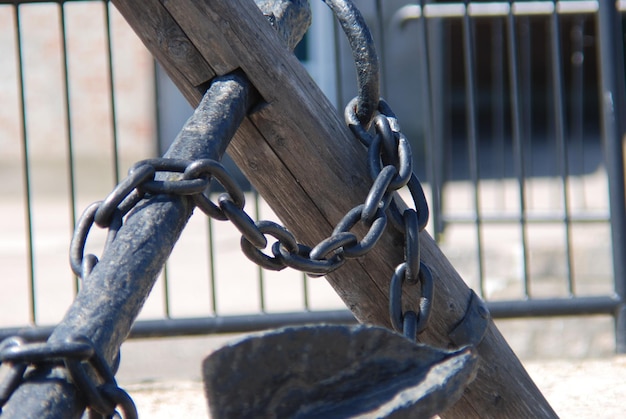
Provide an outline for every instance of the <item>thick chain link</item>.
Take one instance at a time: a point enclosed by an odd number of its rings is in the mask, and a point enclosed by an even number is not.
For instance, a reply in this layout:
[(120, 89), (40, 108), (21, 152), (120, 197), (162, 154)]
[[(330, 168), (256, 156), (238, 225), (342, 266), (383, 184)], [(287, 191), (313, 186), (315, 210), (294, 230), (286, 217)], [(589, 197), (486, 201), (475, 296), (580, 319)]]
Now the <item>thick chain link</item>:
[[(9, 368), (0, 388), (0, 407), (6, 402), (22, 380), (29, 366), (40, 365), (44, 364), (50, 367), (64, 366), (68, 372), (70, 379), (83, 395), (87, 405), (92, 411), (91, 417), (111, 417), (115, 415), (120, 416), (126, 419), (136, 419), (138, 415), (134, 403), (129, 395), (117, 385), (113, 372), (102, 356), (95, 349), (91, 341), (83, 336), (74, 336), (62, 342), (28, 343), (22, 339), (15, 337), (4, 340), (0, 345), (0, 366)], [(93, 379), (94, 374), (101, 384), (96, 384)]]
[[(413, 172), (411, 151), (407, 138), (402, 134), (397, 118), (385, 100), (379, 100), (378, 114), (374, 119), (375, 134), (371, 134), (359, 121), (355, 110), (358, 103), (354, 98), (345, 109), (346, 122), (354, 134), (368, 149), (368, 167), (374, 183), (369, 193), (361, 216), (367, 221), (375, 209), (386, 208), (392, 225), (404, 234), (405, 239), (404, 252), (404, 261), (397, 266), (390, 282), (389, 301), (389, 313), (393, 328), (412, 340), (424, 331), (430, 318), (432, 303), (434, 296), (434, 282), (430, 270), (421, 260), (419, 234), (427, 225), (429, 216), (428, 206), (421, 184)], [(402, 305), (403, 285), (415, 285), (420, 283), (419, 305), (416, 310), (403, 311)], [(392, 193), (407, 186), (416, 209), (409, 208), (401, 210)]]

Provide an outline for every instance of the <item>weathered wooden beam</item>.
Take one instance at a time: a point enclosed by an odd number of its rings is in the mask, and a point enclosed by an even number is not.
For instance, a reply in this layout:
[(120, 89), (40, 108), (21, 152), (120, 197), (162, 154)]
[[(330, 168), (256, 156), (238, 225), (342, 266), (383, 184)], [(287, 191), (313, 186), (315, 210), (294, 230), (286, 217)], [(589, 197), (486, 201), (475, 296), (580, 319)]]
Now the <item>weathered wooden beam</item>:
[[(263, 102), (243, 123), (227, 151), (287, 227), (305, 244), (313, 245), (330, 234), (334, 226), (348, 210), (363, 202), (371, 184), (366, 165), (366, 152), (346, 127), (340, 116), (297, 60), (279, 39), (252, 0), (161, 0), (132, 1), (128, 0), (112, 0), (193, 106), (198, 104), (205, 85), (214, 74), (220, 75), (237, 68), (243, 71), (261, 95)], [(481, 360), (478, 375), (459, 402), (442, 417), (552, 417), (556, 416), (490, 319), (487, 331), (477, 350)], [(364, 257), (352, 260), (326, 278), (361, 322), (389, 327), (388, 308), (388, 287), (393, 270), (403, 257), (402, 238), (389, 228), (376, 248)], [(436, 290), (430, 327), (420, 337), (423, 342), (444, 348), (456, 346), (449, 335), (462, 320), (468, 308), (472, 293), (431, 238), (425, 232), (421, 237), (422, 257), (435, 276)], [(416, 307), (416, 297), (406, 298), (406, 304)]]

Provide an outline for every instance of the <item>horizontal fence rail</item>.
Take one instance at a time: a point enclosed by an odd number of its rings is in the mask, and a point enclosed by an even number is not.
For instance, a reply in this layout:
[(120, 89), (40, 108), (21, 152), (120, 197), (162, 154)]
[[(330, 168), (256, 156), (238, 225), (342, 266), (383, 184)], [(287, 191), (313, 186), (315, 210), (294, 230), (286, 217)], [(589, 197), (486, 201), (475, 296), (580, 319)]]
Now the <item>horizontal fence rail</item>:
[[(384, 64), (383, 93), (409, 127), (419, 174), (429, 190), (433, 218), (429, 227), (468, 283), (485, 299), (494, 317), (612, 315), (618, 319), (618, 343), (626, 340), (622, 320), (624, 285), (621, 238), (610, 235), (623, 220), (623, 169), (613, 160), (622, 153), (619, 143), (609, 141), (603, 125), (609, 111), (598, 101), (604, 83), (611, 80), (601, 69), (618, 66), (623, 55), (602, 53), (604, 14), (598, 1), (407, 4), (398, 10), (390, 10), (381, 0), (358, 2), (376, 23), (372, 26)], [(0, 325), (0, 339), (18, 332), (37, 340), (46, 337), (69, 305), (80, 284), (71, 274), (66, 254), (78, 214), (92, 201), (104, 198), (135, 161), (160, 154), (158, 120), (169, 116), (158, 110), (164, 93), (157, 83), (153, 62), (114, 8), (107, 1), (61, 2), (0, 1), (0, 47), (7, 58), (3, 64), (0, 133), (3, 172), (11, 189), (1, 190), (4, 223), (0, 225), (0, 260), (12, 269), (2, 280), (11, 292), (0, 295), (0, 307), (8, 307)], [(268, 273), (248, 262), (238, 248), (238, 232), (215, 221), (193, 217), (131, 333), (131, 337), (174, 336), (251, 331), (288, 324), (354, 322), (354, 318), (324, 280), (312, 280), (299, 273)], [(342, 110), (345, 99), (354, 96), (346, 49), (336, 27), (329, 39), (306, 39), (310, 55), (316, 43), (329, 41), (334, 50), (334, 90), (327, 92)], [(256, 219), (268, 219), (273, 213), (253, 191), (248, 193)], [(408, 76), (395, 64), (413, 54)], [(626, 2), (618, 1), (615, 10), (626, 13)], [(105, 239), (91, 243), (97, 250)], [(621, 96), (619, 83), (611, 88)]]

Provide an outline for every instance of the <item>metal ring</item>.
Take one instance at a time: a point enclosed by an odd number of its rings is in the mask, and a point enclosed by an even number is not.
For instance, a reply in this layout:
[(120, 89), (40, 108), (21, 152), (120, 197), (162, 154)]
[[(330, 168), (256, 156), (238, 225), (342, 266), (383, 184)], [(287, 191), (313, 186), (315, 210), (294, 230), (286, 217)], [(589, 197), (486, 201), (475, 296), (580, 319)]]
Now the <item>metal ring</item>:
[(103, 415), (111, 416), (115, 411), (116, 403), (110, 400), (100, 391), (100, 387), (96, 385), (92, 379), (85, 370), (85, 362), (89, 364), (101, 380), (106, 384), (112, 384), (117, 386), (112, 371), (100, 353), (95, 348), (91, 340), (82, 335), (69, 337), (65, 342), (59, 343), (59, 345), (83, 345), (89, 347), (91, 351), (90, 355), (82, 359), (75, 359), (66, 357), (64, 361), (72, 381), (80, 392), (82, 393), (87, 401), (87, 405), (92, 409)]
[[(415, 206), (418, 217), (418, 229), (422, 232), (428, 223), (429, 215), (429, 209), (422, 186), (415, 174), (413, 173), (407, 185), (408, 188)], [(392, 199), (389, 208), (389, 216), (392, 224), (399, 232), (404, 232), (404, 228), (403, 211), (400, 210), (396, 202)]]
[[(353, 246), (344, 246), (343, 253), (346, 258), (354, 258), (362, 256), (371, 250), (381, 237), (385, 229), (387, 222), (387, 218), (384, 211), (379, 209), (368, 231), (363, 239)], [(362, 204), (355, 207), (351, 210), (338, 222), (333, 231), (332, 235), (334, 235), (351, 230), (362, 218), (362, 212), (364, 205)]]
[(78, 221), (71, 240), (70, 247), (70, 265), (73, 272), (78, 277), (83, 278), (82, 266), (84, 257), (84, 250), (89, 232), (94, 222), (94, 217), (96, 212), (101, 205), (102, 201), (93, 203), (85, 209)]
[(390, 183), (397, 173), (396, 168), (390, 165), (384, 167), (375, 180), (369, 191), (364, 204), (361, 215), (361, 219), (367, 224), (370, 224), (373, 220), (383, 201), (388, 191)]
[(363, 126), (359, 120), (355, 111), (357, 106), (358, 98), (354, 97), (346, 106), (344, 112), (344, 118), (345, 122), (352, 132), (361, 142), (364, 146), (369, 147), (373, 140), (373, 136)]
[[(203, 159), (192, 162), (187, 168), (184, 173), (183, 178), (187, 179), (196, 178), (203, 174), (207, 174), (212, 177), (223, 186), (227, 194), (231, 196), (231, 200), (238, 208), (243, 209), (245, 205), (245, 195), (234, 179), (228, 173), (222, 164), (214, 160), (208, 159)], [(216, 205), (203, 193), (192, 195), (195, 204), (206, 214), (213, 218), (224, 221), (227, 217), (220, 208)]]
[(383, 167), (381, 161), (380, 154), (381, 156), (382, 139), (380, 135), (375, 135), (372, 139), (368, 149), (368, 167), (370, 176), (372, 180), (375, 180), (379, 175)]
[[(23, 379), (23, 377), (28, 365), (24, 362), (6, 362), (11, 365), (5, 365), (5, 368), (9, 370), (3, 375), (2, 384), (0, 387), (0, 408), (8, 401), (12, 394), (19, 386)], [(26, 344), (25, 340), (18, 336), (14, 336), (3, 340), (0, 343), (0, 365), (4, 364), (3, 353), (13, 347), (20, 347)]]
[(323, 276), (339, 268), (344, 264), (346, 259), (338, 255), (336, 255), (330, 259), (316, 260), (312, 260), (309, 255), (311, 250), (308, 246), (298, 244), (298, 251), (293, 253), (284, 248), (278, 241), (272, 247), (273, 254), (277, 257), (281, 257), (287, 266), (300, 271), (313, 275)]
[(192, 161), (184, 159), (166, 158), (153, 158), (151, 159), (146, 159), (139, 161), (132, 165), (128, 172), (129, 176), (133, 174), (142, 166), (149, 166), (153, 167), (157, 171), (163, 171), (183, 173), (185, 169)]
[(264, 235), (257, 227), (255, 223), (247, 213), (241, 209), (230, 199), (230, 195), (222, 194), (218, 199), (220, 208), (228, 218), (247, 240), (252, 243), (255, 247), (260, 249), (266, 247), (267, 241)]
[(128, 177), (118, 184), (114, 189), (101, 204), (94, 216), (94, 222), (99, 226), (105, 228), (110, 224), (113, 214), (123, 200), (137, 187), (148, 180), (154, 178), (155, 170), (153, 166), (144, 164), (131, 171)]
[(30, 364), (34, 364), (49, 361), (61, 361), (66, 359), (85, 360), (92, 356), (93, 352), (93, 347), (83, 342), (39, 342), (25, 344), (18, 346), (12, 346), (7, 349), (2, 351), (2, 362), (22, 362)]
[(374, 119), (374, 124), (376, 132), (381, 138), (384, 152), (383, 154), (388, 160), (387, 164), (397, 165), (398, 157), (398, 151), (396, 138), (388, 120), (386, 116), (382, 114), (378, 114)]
[(379, 132), (373, 138), (368, 150), (368, 166), (371, 178), (376, 179), (382, 170), (383, 165), (383, 161), (388, 159), (384, 164), (396, 167), (396, 174), (389, 184), (388, 189), (395, 190), (402, 188), (409, 182), (412, 175), (412, 154), (409, 142), (403, 134), (400, 134), (398, 139), (393, 138), (393, 153), (386, 159), (381, 158), (388, 152), (382, 153), (383, 145), (385, 149), (390, 146), (385, 138), (385, 134)]
[(209, 186), (210, 180), (207, 178), (196, 178), (198, 179), (182, 180), (183, 179), (175, 180), (153, 180), (142, 183), (140, 187), (143, 192), (149, 193), (154, 195), (159, 194), (191, 195), (203, 192)]
[(397, 153), (398, 157), (397, 168), (397, 176), (392, 181), (389, 188), (395, 190), (402, 188), (409, 182), (412, 175), (412, 154), (410, 145), (407, 138), (402, 134), (400, 134), (397, 143)]
[(396, 267), (390, 283), (389, 294), (389, 313), (392, 326), (396, 331), (402, 331), (402, 283), (405, 276), (406, 267), (406, 263), (402, 263)]
[(85, 398), (87, 406), (99, 413), (108, 417), (112, 416), (115, 411), (115, 405), (104, 397), (98, 390), (98, 388), (89, 377), (86, 372), (82, 361), (67, 359), (65, 361), (65, 365), (70, 375), (72, 381), (79, 391)]
[(311, 250), (309, 255), (312, 260), (320, 260), (330, 253), (337, 251), (343, 254), (343, 246), (354, 245), (358, 243), (358, 239), (353, 233), (347, 232), (343, 232), (336, 234), (334, 234), (320, 242)]
[(382, 98), (380, 98), (378, 106), (378, 110), (381, 114), (385, 116), (390, 125), (391, 130), (394, 132), (401, 132), (401, 130), (397, 117), (387, 102)]
[[(208, 186), (210, 179), (208, 177), (188, 179), (187, 178), (172, 180), (154, 180), (143, 182), (140, 186), (141, 191), (153, 194), (164, 194), (191, 195), (203, 192)], [(184, 173), (187, 167), (192, 163), (191, 160), (166, 158), (157, 158), (153, 159), (146, 159), (132, 166), (128, 174), (133, 173), (139, 165), (150, 165), (157, 171), (162, 171), (180, 173)]]
[(142, 200), (145, 195), (145, 193), (137, 189), (131, 191), (129, 195), (117, 206), (123, 217), (130, 212), (136, 206), (138, 202)]
[[(395, 330), (401, 332), (404, 326), (404, 315), (402, 311), (402, 286), (406, 276), (407, 263), (404, 262), (397, 266), (392, 277), (389, 292), (389, 312), (392, 325)], [(432, 275), (428, 267), (420, 262), (420, 290), (421, 294), (419, 300), (419, 312), (416, 312), (417, 318), (417, 322), (415, 326), (416, 334), (422, 333), (427, 326), (431, 313), (432, 301), (434, 297), (434, 287)]]
[(358, 8), (349, 0), (324, 0), (334, 13), (349, 41), (356, 67), (358, 83), (358, 98), (355, 111), (361, 125), (367, 127), (379, 105), (379, 84), (380, 72), (378, 66), (378, 58), (373, 40), (366, 23)]
[(91, 273), (94, 267), (98, 264), (99, 260), (97, 256), (93, 254), (87, 254), (83, 259), (81, 265), (81, 275), (76, 275), (84, 281)]
[(419, 302), (419, 316), (416, 328), (416, 333), (419, 334), (423, 332), (426, 328), (432, 312), (432, 305), (434, 297), (434, 283), (431, 270), (424, 263), (420, 262), (420, 271), (419, 276), (421, 287), (421, 294)]
[(405, 337), (414, 341), (416, 340), (417, 332), (418, 315), (414, 311), (410, 310), (405, 312), (403, 318), (402, 333)]
[(115, 406), (120, 408), (122, 412), (122, 417), (125, 419), (138, 419), (138, 413), (134, 402), (127, 392), (116, 385), (110, 384), (105, 384), (98, 387), (98, 390), (109, 400), (115, 404)]
[[(143, 193), (149, 193), (154, 195), (159, 194), (191, 195), (202, 192), (208, 187), (210, 179), (206, 177), (201, 178), (186, 179), (162, 180), (154, 180), (143, 182), (139, 187)], [(144, 160), (139, 163), (150, 165), (154, 167), (155, 171), (165, 172), (184, 173), (187, 167), (192, 163), (190, 160), (165, 158), (157, 158)], [(129, 173), (133, 173), (137, 164), (130, 169)]]
[(419, 278), (421, 256), (420, 255), (420, 248), (417, 212), (412, 209), (408, 209), (403, 212), (405, 241), (405, 254), (404, 260), (406, 261), (407, 265), (405, 276), (408, 284), (416, 284)]
[[(287, 266), (279, 256), (271, 257), (262, 252), (257, 248), (244, 236), (241, 236), (240, 245), (244, 254), (252, 261), (266, 269), (270, 270), (279, 271), (283, 269)], [(298, 252), (298, 247), (297, 242), (292, 234), (282, 226), (271, 221), (260, 221), (254, 224), (261, 233), (270, 235), (277, 239), (285, 248), (291, 252)]]
[(226, 192), (230, 197), (233, 203), (241, 209), (245, 208), (245, 196), (242, 190), (232, 176), (228, 172), (224, 166), (219, 161), (208, 159), (203, 159), (195, 161), (188, 166), (183, 176), (184, 179), (199, 177), (203, 172), (211, 176), (223, 186)]

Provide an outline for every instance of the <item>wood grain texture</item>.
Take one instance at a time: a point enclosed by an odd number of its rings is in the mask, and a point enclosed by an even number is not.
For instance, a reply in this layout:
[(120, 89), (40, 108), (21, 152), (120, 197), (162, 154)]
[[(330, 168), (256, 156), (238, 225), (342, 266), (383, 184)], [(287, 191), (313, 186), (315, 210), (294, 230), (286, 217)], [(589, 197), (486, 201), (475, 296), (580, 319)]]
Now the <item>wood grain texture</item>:
[[(200, 98), (199, 84), (205, 81), (210, 69), (217, 74), (239, 68), (243, 70), (265, 101), (242, 125), (233, 140), (228, 152), (287, 227), (303, 243), (311, 245), (328, 236), (339, 219), (349, 210), (364, 201), (371, 184), (365, 161), (366, 151), (347, 129), (342, 119), (299, 62), (278, 39), (265, 18), (251, 0), (191, 0), (134, 2), (130, 0), (112, 0), (175, 82), (192, 105), (196, 107)], [(467, 389), (463, 398), (442, 417), (552, 417), (556, 416), (492, 322), (479, 348), (480, 369), (476, 379)], [(389, 227), (378, 245), (366, 256), (348, 261), (342, 268), (326, 277), (349, 308), (361, 322), (389, 327), (388, 308), (388, 287), (393, 270), (403, 257), (402, 237)], [(463, 319), (471, 292), (429, 235), (423, 233), (420, 238), (423, 260), (432, 270), (436, 286), (432, 317), (429, 328), (420, 337), (423, 342), (445, 348), (454, 346), (447, 334)], [(184, 46), (184, 54), (174, 51), (168, 33)], [(416, 307), (416, 295), (408, 295), (404, 303), (409, 307)]]

